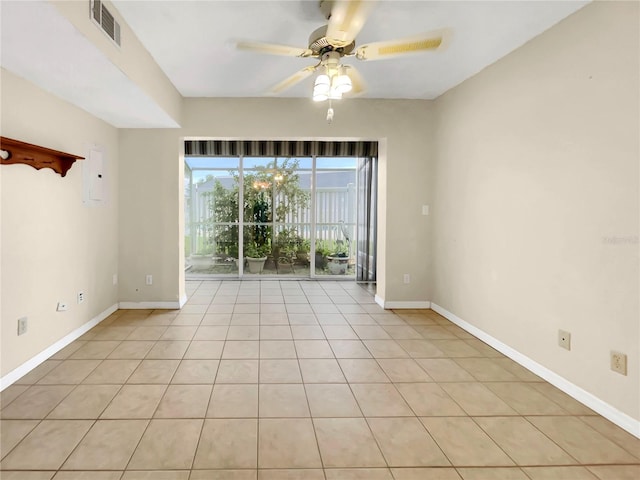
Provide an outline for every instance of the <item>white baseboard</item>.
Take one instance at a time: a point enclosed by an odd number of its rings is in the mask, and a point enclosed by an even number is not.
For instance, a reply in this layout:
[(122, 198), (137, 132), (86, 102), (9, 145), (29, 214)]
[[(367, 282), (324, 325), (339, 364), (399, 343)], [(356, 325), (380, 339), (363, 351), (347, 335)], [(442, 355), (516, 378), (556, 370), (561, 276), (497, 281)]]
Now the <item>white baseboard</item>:
[(435, 303), (431, 302), (431, 308), (435, 311), (455, 324), (489, 345), (564, 392), (636, 437), (640, 438), (640, 422), (578, 386), (505, 344), (478, 328), (463, 320)]
[(83, 325), (77, 328), (44, 350), (24, 363), (1, 378), (0, 379), (0, 391), (2, 391), (56, 353), (62, 349), (91, 329), (117, 310), (119, 305), (114, 304)]
[(180, 301), (172, 302), (119, 302), (119, 309), (166, 309), (171, 310), (180, 309), (183, 304), (181, 304), (182, 298)]
[(385, 309), (429, 309), (432, 303), (428, 301), (386, 301), (377, 295), (375, 295), (374, 299), (376, 303), (380, 306)]
[(184, 306), (188, 299), (188, 297), (185, 293), (184, 295), (180, 297), (179, 302), (179, 307), (180, 309)]

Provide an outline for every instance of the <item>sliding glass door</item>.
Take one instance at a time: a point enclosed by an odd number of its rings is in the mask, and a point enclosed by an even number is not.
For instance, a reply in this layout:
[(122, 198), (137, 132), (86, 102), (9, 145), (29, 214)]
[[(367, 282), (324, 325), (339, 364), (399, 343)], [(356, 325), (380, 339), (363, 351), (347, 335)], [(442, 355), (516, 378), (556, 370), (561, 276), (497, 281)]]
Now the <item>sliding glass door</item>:
[(256, 156), (220, 157), (186, 156), (185, 161), (185, 261), (188, 276), (214, 275), (252, 278), (269, 276), (278, 277), (318, 277), (355, 278), (357, 241), (356, 237), (357, 203), (357, 157), (278, 157)]

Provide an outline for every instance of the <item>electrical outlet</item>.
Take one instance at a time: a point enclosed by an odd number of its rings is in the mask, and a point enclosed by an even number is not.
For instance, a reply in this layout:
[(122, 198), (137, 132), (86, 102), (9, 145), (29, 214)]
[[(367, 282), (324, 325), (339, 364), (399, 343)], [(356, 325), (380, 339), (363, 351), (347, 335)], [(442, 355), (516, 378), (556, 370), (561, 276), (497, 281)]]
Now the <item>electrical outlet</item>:
[(146, 285), (152, 285), (153, 283), (153, 276), (151, 275), (146, 275)]
[(610, 366), (612, 371), (619, 373), (626, 376), (627, 374), (627, 355), (623, 353), (615, 351), (610, 351)]
[(18, 319), (17, 324), (17, 335), (19, 336), (25, 334), (27, 331), (27, 317), (22, 317)]
[(567, 350), (571, 350), (571, 333), (566, 331), (560, 330), (558, 332), (558, 345), (563, 348)]
[(112, 281), (112, 282), (114, 286), (118, 284), (118, 274), (113, 274)]
[(403, 277), (403, 280), (404, 284), (410, 284), (410, 274), (406, 273), (405, 273)]
[(85, 297), (84, 292), (78, 292), (77, 297), (77, 303), (80, 304), (84, 302)]
[(58, 302), (56, 310), (59, 312), (63, 312), (68, 310), (68, 305), (64, 302)]

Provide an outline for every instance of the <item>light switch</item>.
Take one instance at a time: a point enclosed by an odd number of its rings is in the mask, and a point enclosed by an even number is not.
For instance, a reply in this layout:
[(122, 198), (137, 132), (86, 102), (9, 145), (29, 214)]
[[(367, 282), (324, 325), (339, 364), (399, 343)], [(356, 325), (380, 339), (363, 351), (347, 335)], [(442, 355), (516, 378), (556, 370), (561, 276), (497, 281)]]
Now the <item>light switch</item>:
[(426, 216), (429, 215), (429, 205), (423, 205), (422, 208), (422, 215)]

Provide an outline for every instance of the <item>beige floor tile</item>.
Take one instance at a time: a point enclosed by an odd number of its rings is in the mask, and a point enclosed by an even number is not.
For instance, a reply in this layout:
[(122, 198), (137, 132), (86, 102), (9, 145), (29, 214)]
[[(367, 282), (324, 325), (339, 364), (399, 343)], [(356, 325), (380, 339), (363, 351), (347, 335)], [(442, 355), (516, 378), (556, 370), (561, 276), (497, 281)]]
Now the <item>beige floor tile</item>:
[(305, 358), (334, 358), (334, 354), (329, 344), (326, 340), (295, 340), (295, 347), (298, 358), (302, 359)]
[(234, 385), (216, 384), (213, 389), (206, 416), (216, 418), (249, 418), (258, 416), (258, 387), (256, 384), (244, 385)]
[(531, 383), (530, 386), (549, 398), (567, 411), (572, 415), (596, 415), (596, 413), (592, 410), (550, 384), (545, 382), (540, 382), (538, 383)]
[(91, 428), (62, 467), (63, 470), (121, 470), (125, 468), (148, 424), (148, 420), (99, 420)]
[(53, 480), (120, 480), (123, 472), (121, 471), (59, 471), (55, 476)]
[(309, 417), (310, 415), (305, 390), (302, 384), (261, 384), (259, 391), (259, 415), (261, 418), (268, 417), (287, 417), (291, 418), (296, 417)]
[(231, 320), (231, 325), (259, 325), (259, 314), (233, 313)]
[[(171, 326), (196, 326), (200, 324), (204, 316), (204, 311), (200, 313), (181, 313), (176, 316), (174, 320), (171, 324)], [(194, 305), (190, 307), (198, 307), (206, 311), (207, 305)], [(188, 305), (184, 305), (183, 310), (191, 306)]]
[(101, 362), (101, 360), (65, 360), (53, 370), (39, 380), (37, 384), (44, 385), (80, 384)]
[(10, 452), (0, 463), (0, 470), (57, 470), (80, 441), (94, 422), (87, 420), (44, 420), (23, 439), (21, 443)]
[(15, 401), (10, 404), (0, 412), (1, 419), (44, 419), (60, 402), (64, 398), (72, 391), (74, 387), (69, 385), (34, 385), (25, 392)]
[(581, 463), (595, 464), (635, 463), (639, 460), (575, 417), (540, 417), (526, 417), (529, 421)]
[(150, 360), (144, 359), (129, 378), (127, 383), (132, 384), (168, 384), (175, 372), (180, 362), (179, 360)]
[(260, 419), (259, 423), (258, 468), (321, 468), (321, 463), (313, 427), (310, 419)]
[(221, 360), (216, 378), (216, 383), (258, 383), (258, 360)]
[(219, 364), (219, 360), (208, 360), (201, 359), (197, 360), (182, 360), (171, 381), (172, 384), (213, 384), (215, 380), (218, 366)]
[(125, 339), (131, 341), (136, 341), (140, 340), (155, 341), (159, 340), (162, 335), (164, 334), (168, 326), (156, 325), (154, 326), (141, 326), (137, 328)]
[(438, 385), (434, 383), (406, 383), (396, 385), (397, 389), (416, 415), (421, 416), (465, 416), (466, 414), (454, 400)]
[(220, 359), (221, 357), (224, 345), (224, 341), (192, 341), (183, 357), (185, 359)]
[(302, 378), (297, 360), (292, 360), (286, 359), (282, 360), (276, 359), (268, 359), (264, 360), (260, 360), (260, 368), (259, 377), (260, 383), (302, 383)]
[(260, 358), (275, 359), (293, 359), (297, 358), (293, 340), (260, 340)]
[[(52, 370), (61, 364), (62, 364), (63, 360), (54, 360), (50, 359), (46, 360), (39, 365), (28, 373), (19, 378), (14, 385), (32, 385), (42, 378)], [(83, 345), (88, 342), (82, 342)]]
[(147, 419), (152, 417), (166, 389), (166, 385), (125, 385), (113, 399), (110, 404), (100, 417), (103, 419), (129, 419), (138, 418)]
[(105, 325), (104, 320), (100, 326), (101, 328), (96, 333), (92, 340), (99, 341), (120, 341), (124, 340), (135, 330), (136, 326), (126, 325)]
[(425, 371), (417, 364), (415, 360), (411, 359), (396, 358), (382, 359), (378, 358), (378, 363), (392, 382), (431, 382), (433, 381)]
[(191, 467), (202, 428), (203, 420), (192, 420), (182, 419), (178, 420), (160, 419), (154, 419), (150, 423), (139, 444), (128, 466), (129, 469), (187, 469)]
[(314, 418), (314, 424), (323, 463), (326, 468), (355, 467), (386, 467), (386, 463), (366, 422), (361, 418)]
[(260, 326), (260, 340), (292, 340), (292, 336), (291, 327), (287, 325), (268, 325), (264, 326)]
[(234, 308), (234, 313), (260, 313), (260, 304), (258, 303), (241, 303), (243, 304), (237, 303)]
[(303, 379), (305, 383), (346, 383), (346, 380), (338, 363), (335, 359), (301, 359), (299, 362)]
[(158, 341), (149, 352), (146, 357), (146, 359), (153, 359), (157, 360), (164, 359), (182, 359), (190, 343), (189, 341), (175, 340), (168, 341), (164, 340), (162, 341)]
[(22, 439), (34, 429), (39, 422), (38, 420), (0, 420), (0, 456), (3, 457), (7, 455)]
[(352, 390), (363, 413), (367, 417), (383, 417), (406, 416), (411, 416), (415, 415), (393, 385), (389, 383), (366, 384), (351, 384)]
[(233, 325), (229, 327), (227, 334), (226, 340), (259, 340), (260, 336), (260, 327), (257, 325)]
[(640, 459), (640, 440), (608, 420), (600, 416), (581, 416), (580, 419), (594, 429), (636, 457)]
[(409, 354), (394, 340), (363, 340), (363, 342), (374, 358), (378, 359), (395, 358), (408, 358)]
[[(289, 313), (287, 315), (288, 319), (288, 323), (292, 326), (301, 325), (318, 325), (319, 323), (317, 316), (311, 313)], [(343, 318), (344, 323), (346, 323)]]
[(640, 465), (630, 465), (622, 466), (619, 465), (615, 466), (595, 466), (587, 467), (589, 471), (595, 474), (599, 479), (604, 480), (614, 479), (619, 480), (637, 480), (640, 476)]
[(289, 325), (289, 320), (287, 315), (285, 312), (279, 313), (269, 313), (261, 312), (259, 320), (260, 325)]
[(120, 341), (87, 341), (84, 345), (68, 357), (71, 359), (104, 359), (119, 345)]
[(274, 469), (272, 470), (258, 470), (258, 480), (326, 480), (322, 469)]
[(480, 354), (486, 357), (490, 357), (494, 359), (501, 358), (505, 358), (503, 354), (498, 351), (484, 342), (476, 338), (471, 337), (463, 340), (473, 348), (480, 352)]
[(237, 468), (257, 468), (257, 419), (207, 419), (205, 421), (194, 463), (193, 468), (197, 469), (212, 468), (230, 469)]
[(572, 458), (563, 450), (550, 440), (522, 417), (478, 417), (474, 420), (518, 465), (566, 465), (577, 464), (576, 460)]
[(60, 350), (50, 357), (51, 360), (63, 360), (68, 358), (72, 354), (80, 348), (87, 343), (86, 341), (76, 340)]
[(489, 358), (459, 358), (454, 361), (459, 365), (473, 375), (476, 380), (484, 382), (505, 382), (516, 381), (520, 380), (515, 375), (501, 367)]
[(326, 312), (328, 313), (316, 313), (317, 323), (321, 325), (348, 325), (348, 323), (344, 317), (336, 309), (335, 313)]
[(108, 356), (109, 359), (143, 359), (155, 344), (155, 341), (123, 341)]
[(319, 325), (292, 325), (291, 328), (291, 333), (293, 338), (299, 340), (324, 340), (325, 338), (324, 333), (322, 329)]
[(365, 314), (343, 314), (344, 317), (350, 325), (354, 326), (355, 325), (377, 325), (376, 321), (367, 313)]
[(192, 470), (189, 480), (257, 480), (257, 472), (256, 468), (251, 470)]
[(443, 357), (447, 356), (435, 345), (435, 341), (408, 339), (403, 339), (397, 341), (404, 350), (413, 358), (432, 358)]
[(480, 383), (441, 383), (440, 386), (470, 415), (475, 416), (498, 415), (516, 415), (516, 412), (485, 386)]
[(74, 390), (49, 414), (48, 419), (97, 419), (121, 388), (121, 385), (80, 385)]
[(349, 386), (345, 384), (306, 384), (305, 388), (312, 417), (358, 417), (363, 416)]
[(387, 332), (381, 327), (377, 325), (365, 325), (351, 324), (351, 328), (355, 331), (358, 337), (362, 340), (390, 340), (391, 338)]
[(387, 383), (391, 381), (389, 379), (385, 374), (376, 361), (372, 359), (338, 359), (340, 366), (348, 382), (353, 383)]
[(190, 470), (173, 470), (169, 471), (157, 470), (129, 470), (124, 472), (121, 480), (189, 480)]
[(336, 358), (355, 359), (362, 359), (371, 358), (372, 356), (361, 340), (330, 340), (329, 343), (333, 351)]
[(379, 468), (363, 469), (353, 468), (351, 469), (329, 469), (325, 470), (326, 480), (393, 480), (390, 470), (386, 468)]
[(208, 325), (230, 325), (231, 321), (231, 312), (226, 313), (209, 313), (205, 314), (201, 323), (201, 326)]
[(529, 478), (520, 468), (508, 467), (501, 468), (460, 468), (458, 471), (463, 480), (528, 480)]
[(533, 388), (528, 383), (510, 382), (489, 382), (484, 385), (498, 396), (521, 415), (566, 415), (569, 413), (557, 404)]
[(423, 339), (422, 335), (412, 326), (396, 325), (386, 325), (382, 328), (388, 333), (391, 338), (396, 339)]
[(430, 434), (435, 440), (454, 466), (511, 466), (515, 463), (496, 445), (486, 433), (475, 424), (471, 418), (463, 417), (421, 417), (422, 422)]
[(222, 358), (225, 359), (255, 359), (259, 358), (259, 341), (226, 341), (223, 351)]
[(509, 358), (504, 357), (502, 358), (494, 358), (493, 361), (504, 369), (512, 373), (522, 381), (531, 382), (544, 382), (541, 378)]
[(198, 328), (197, 326), (169, 326), (163, 334), (160, 339), (166, 341), (191, 341), (193, 338)]
[(51, 480), (56, 473), (55, 471), (2, 471), (2, 480)]
[(392, 467), (439, 466), (447, 466), (451, 464), (417, 418), (411, 417), (409, 418), (370, 418), (368, 421), (372, 431), (379, 444), (388, 465)]
[(105, 360), (82, 382), (85, 384), (124, 384), (140, 363), (140, 360)]
[(417, 325), (413, 327), (419, 333), (422, 338), (429, 340), (454, 340), (459, 338), (444, 327), (437, 325)]
[(0, 394), (0, 409), (7, 407), (8, 405), (28, 389), (30, 385), (21, 385), (13, 384), (3, 390)]
[(585, 468), (580, 466), (581, 467), (523, 467), (522, 469), (531, 480), (600, 480)]
[(395, 480), (461, 480), (461, 478), (454, 468), (432, 467), (426, 467), (422, 468), (391, 468)]
[(417, 359), (416, 361), (421, 367), (425, 369), (430, 376), (437, 382), (458, 382), (475, 381), (474, 377), (452, 360), (442, 358), (444, 359)]
[(322, 328), (327, 339), (332, 340), (356, 340), (359, 338), (355, 332), (350, 326), (346, 325), (323, 325)]
[(206, 413), (212, 389), (212, 385), (170, 385), (167, 389), (154, 414), (154, 418), (204, 418)]

